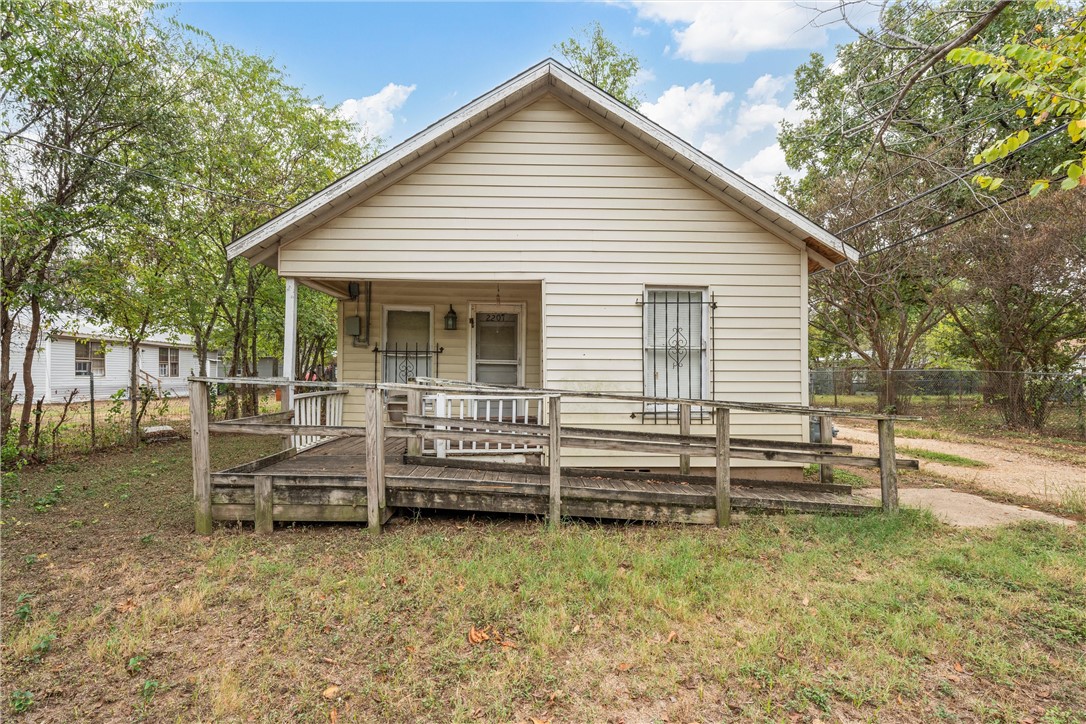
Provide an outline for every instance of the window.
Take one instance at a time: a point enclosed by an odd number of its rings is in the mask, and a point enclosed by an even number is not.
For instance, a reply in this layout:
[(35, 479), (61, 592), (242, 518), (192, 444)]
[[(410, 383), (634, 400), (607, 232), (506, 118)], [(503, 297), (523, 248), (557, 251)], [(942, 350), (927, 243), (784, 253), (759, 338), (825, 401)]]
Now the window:
[(75, 349), (75, 375), (80, 376), (88, 376), (92, 375), (100, 377), (105, 375), (105, 351), (102, 343), (88, 340), (76, 340)]
[(179, 348), (170, 348), (160, 347), (158, 351), (159, 357), (159, 377), (176, 377), (180, 376), (179, 354)]
[(431, 350), (432, 310), (428, 308), (391, 308), (385, 307), (384, 334), (385, 338), (382, 373), (384, 382), (406, 383), (410, 379), (421, 376), (431, 376), (433, 350)]
[(647, 289), (643, 300), (644, 378), (644, 392), (645, 396), (694, 399), (705, 399), (708, 395), (706, 387), (706, 293), (702, 290), (678, 289)]

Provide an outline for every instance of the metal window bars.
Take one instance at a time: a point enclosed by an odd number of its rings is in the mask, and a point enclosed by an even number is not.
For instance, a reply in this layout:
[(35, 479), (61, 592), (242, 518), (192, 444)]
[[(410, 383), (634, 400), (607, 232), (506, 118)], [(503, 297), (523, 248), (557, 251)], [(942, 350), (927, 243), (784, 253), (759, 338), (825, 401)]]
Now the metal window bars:
[[(643, 365), (644, 395), (652, 397), (703, 399), (713, 397), (711, 353), (714, 324), (715, 296), (699, 289), (660, 289), (647, 289), (638, 303), (643, 308)], [(679, 404), (644, 403), (642, 420), (657, 423), (679, 422), (680, 415)], [(694, 414), (703, 417), (705, 411), (695, 407)]]
[(416, 343), (410, 344), (395, 343), (383, 349), (374, 345), (374, 382), (395, 383), (406, 383), (417, 377), (439, 376), (439, 356), (445, 349), (439, 346), (434, 348)]

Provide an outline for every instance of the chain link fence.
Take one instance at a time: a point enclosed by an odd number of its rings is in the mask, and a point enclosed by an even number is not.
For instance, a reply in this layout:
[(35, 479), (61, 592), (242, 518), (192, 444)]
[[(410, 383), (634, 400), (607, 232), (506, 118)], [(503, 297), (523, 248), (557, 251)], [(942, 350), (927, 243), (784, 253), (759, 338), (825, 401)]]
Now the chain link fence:
[(969, 370), (913, 369), (886, 371), (850, 368), (826, 368), (810, 370), (810, 404), (843, 407), (867, 411), (892, 411), (899, 414), (920, 415), (932, 422), (967, 430), (1007, 428), (1067, 438), (1086, 439), (1086, 376), (1082, 373), (1029, 373)]
[[(64, 401), (47, 404), (35, 404), (32, 410), (29, 434), (32, 456), (39, 459), (53, 459), (67, 455), (84, 453), (130, 443), (130, 404), (126, 391), (111, 397), (91, 400), (86, 394), (73, 394)], [(190, 410), (187, 396), (146, 390), (137, 403), (141, 436), (145, 439), (167, 439), (175, 437), (188, 437), (190, 433)], [(280, 405), (273, 387), (254, 387), (241, 390), (232, 385), (216, 384), (210, 388), (210, 417), (214, 420), (230, 419), (280, 410)], [(18, 418), (22, 408), (21, 401), (17, 399), (14, 411), (13, 426), (18, 425)], [(172, 429), (145, 434), (147, 428), (167, 427)]]

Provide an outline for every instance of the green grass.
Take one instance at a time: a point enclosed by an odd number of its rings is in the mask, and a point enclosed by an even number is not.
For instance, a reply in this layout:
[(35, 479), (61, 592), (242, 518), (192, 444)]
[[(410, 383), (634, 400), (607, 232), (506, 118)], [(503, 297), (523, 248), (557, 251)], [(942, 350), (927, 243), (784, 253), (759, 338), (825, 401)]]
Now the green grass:
[[(658, 720), (682, 721), (907, 720), (1017, 721), (1026, 716), (1081, 722), (1086, 706), (1086, 531), (1034, 524), (980, 531), (953, 531), (923, 512), (857, 517), (741, 516), (728, 528), (572, 523), (553, 534), (535, 519), (424, 515), (396, 519), (379, 538), (356, 526), (280, 526), (272, 536), (255, 536), (249, 527), (223, 526), (209, 539), (192, 535), (188, 449), (183, 443), (90, 457), (65, 470), (34, 467), (20, 475), (24, 500), (3, 510), (3, 668), (1, 701), (26, 708), (34, 719), (270, 720), (341, 721), (553, 721)], [(258, 442), (213, 438), (216, 468), (256, 456)], [(29, 502), (63, 484), (57, 503), (39, 514)], [(470, 627), (487, 628), (492, 639), (474, 646), (466, 639)], [(34, 596), (25, 621), (15, 615), (20, 592)]]
[(962, 467), (981, 468), (989, 467), (988, 463), (969, 458), (952, 454), (911, 447), (902, 446), (897, 448), (899, 452), (907, 456), (923, 459), (944, 464)]

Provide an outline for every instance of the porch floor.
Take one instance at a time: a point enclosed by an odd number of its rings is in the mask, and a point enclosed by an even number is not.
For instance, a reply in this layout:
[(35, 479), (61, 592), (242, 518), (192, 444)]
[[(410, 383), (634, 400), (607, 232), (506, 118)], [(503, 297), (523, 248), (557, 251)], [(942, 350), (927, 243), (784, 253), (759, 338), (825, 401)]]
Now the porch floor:
[[(254, 477), (271, 477), (273, 518), (282, 521), (367, 521), (365, 438), (338, 438), (291, 456), (281, 455), (212, 474), (212, 516), (218, 520), (254, 520)], [(498, 465), (453, 459), (405, 458), (405, 440), (395, 439), (386, 442), (386, 501), (389, 508), (416, 508), (545, 515), (548, 507), (548, 476), (532, 466)], [(715, 524), (715, 488), (705, 477), (564, 468), (561, 480), (562, 516), (609, 519)], [(852, 495), (847, 486), (732, 479), (731, 504), (735, 510), (778, 512), (784, 511), (856, 514), (879, 510), (876, 502)]]

